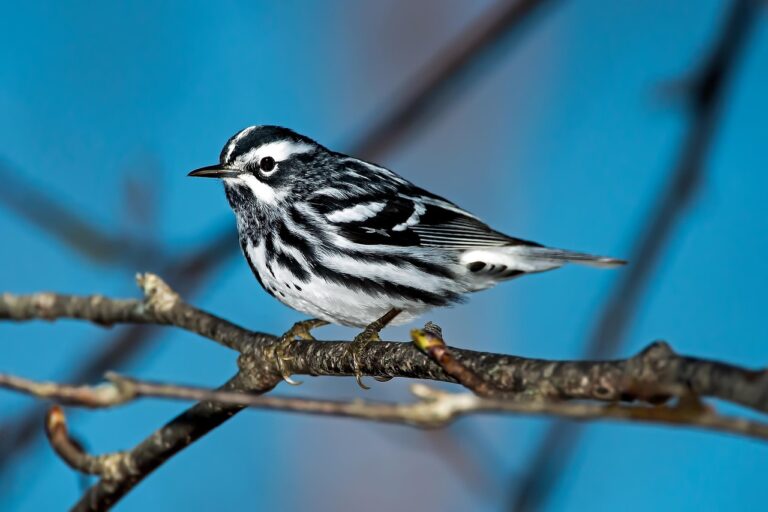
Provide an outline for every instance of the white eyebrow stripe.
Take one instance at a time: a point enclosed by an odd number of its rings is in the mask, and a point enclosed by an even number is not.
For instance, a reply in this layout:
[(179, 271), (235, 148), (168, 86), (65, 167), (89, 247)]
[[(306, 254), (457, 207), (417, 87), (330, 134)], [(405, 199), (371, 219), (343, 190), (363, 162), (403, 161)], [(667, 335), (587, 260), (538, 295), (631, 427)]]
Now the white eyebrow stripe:
[(256, 126), (249, 126), (241, 131), (233, 137), (228, 147), (224, 157), (224, 163), (228, 162), (237, 144), (240, 140), (246, 136), (256, 128)]
[(325, 215), (330, 222), (339, 223), (343, 223), (361, 221), (373, 217), (385, 208), (386, 204), (383, 202), (368, 202), (332, 212)]
[(312, 146), (303, 142), (294, 142), (287, 140), (281, 140), (264, 144), (256, 148), (252, 149), (246, 153), (237, 157), (236, 162), (243, 165), (254, 161), (259, 161), (263, 158), (269, 156), (273, 158), (277, 163), (289, 159), (292, 155), (310, 152), (314, 149)]

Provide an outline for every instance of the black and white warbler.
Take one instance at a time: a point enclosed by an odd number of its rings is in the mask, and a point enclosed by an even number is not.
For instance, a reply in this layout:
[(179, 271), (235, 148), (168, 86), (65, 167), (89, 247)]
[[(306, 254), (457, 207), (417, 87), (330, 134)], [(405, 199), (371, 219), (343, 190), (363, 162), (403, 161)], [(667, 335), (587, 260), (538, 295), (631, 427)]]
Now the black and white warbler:
[(467, 293), (485, 289), (523, 274), (547, 271), (571, 262), (610, 268), (622, 264), (622, 260), (551, 248), (502, 234), (449, 201), (416, 186), (384, 167), (329, 150), (307, 137), (278, 126), (249, 126), (229, 139), (221, 152), (219, 164), (195, 170), (189, 176), (221, 178), (230, 204), (236, 217), (242, 251), (261, 286), (284, 304), (320, 320), (309, 328), (327, 322), (351, 326), (367, 326), (384, 315), (384, 321), (407, 322), (430, 308), (458, 302)]

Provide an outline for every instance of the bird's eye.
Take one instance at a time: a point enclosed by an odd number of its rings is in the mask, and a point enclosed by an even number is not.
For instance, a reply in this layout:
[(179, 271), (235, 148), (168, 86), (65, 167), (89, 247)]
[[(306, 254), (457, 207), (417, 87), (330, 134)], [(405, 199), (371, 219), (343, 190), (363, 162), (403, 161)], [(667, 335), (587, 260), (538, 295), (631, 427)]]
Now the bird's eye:
[(262, 171), (266, 173), (272, 171), (275, 167), (276, 163), (273, 157), (267, 156), (260, 160), (259, 166)]

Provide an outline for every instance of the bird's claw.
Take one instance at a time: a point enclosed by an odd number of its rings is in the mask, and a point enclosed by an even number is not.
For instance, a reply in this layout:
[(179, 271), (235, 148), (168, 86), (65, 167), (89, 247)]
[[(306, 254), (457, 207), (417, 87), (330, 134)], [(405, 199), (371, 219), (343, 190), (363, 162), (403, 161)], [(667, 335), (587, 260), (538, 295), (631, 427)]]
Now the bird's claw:
[(355, 337), (350, 345), (349, 350), (351, 350), (353, 366), (355, 380), (359, 387), (365, 390), (370, 390), (371, 388), (362, 382), (362, 373), (360, 370), (360, 364), (359, 357), (362, 351), (370, 344), (381, 340), (378, 332), (370, 328), (370, 326)]
[(283, 380), (288, 384), (294, 386), (302, 384), (302, 382), (292, 379), (290, 371), (287, 363), (293, 359), (293, 357), (286, 354), (287, 351), (294, 342), (294, 338), (289, 336), (284, 335), (278, 342), (274, 350), (274, 357), (277, 368)]
[(283, 338), (289, 338), (291, 341), (297, 338), (307, 341), (317, 341), (311, 333), (311, 330), (320, 327), (330, 324), (327, 321), (319, 319), (309, 319), (297, 322), (283, 336)]
[(356, 371), (354, 376), (357, 384), (361, 389), (366, 390), (366, 391), (371, 389), (371, 387), (366, 385), (362, 380), (362, 374), (357, 371)]
[(275, 347), (274, 354), (277, 368), (283, 380), (290, 385), (296, 386), (302, 384), (302, 381), (292, 379), (290, 371), (286, 363), (292, 360), (292, 356), (286, 355), (296, 338), (308, 341), (315, 341), (314, 337), (311, 333), (312, 329), (326, 325), (328, 325), (328, 321), (317, 319), (310, 319), (297, 322), (284, 334), (280, 338)]
[(303, 382), (303, 381), (294, 380), (289, 374), (281, 374), (283, 381), (292, 386), (298, 386), (304, 383)]
[[(352, 357), (353, 368), (355, 380), (359, 387), (368, 391), (371, 388), (362, 382), (362, 373), (360, 370), (360, 356), (367, 346), (373, 343), (381, 341), (379, 332), (397, 316), (401, 311), (397, 309), (392, 309), (383, 316), (370, 324), (360, 333), (355, 337), (349, 347)], [(374, 376), (374, 379), (380, 382), (385, 382), (391, 380), (391, 377)]]

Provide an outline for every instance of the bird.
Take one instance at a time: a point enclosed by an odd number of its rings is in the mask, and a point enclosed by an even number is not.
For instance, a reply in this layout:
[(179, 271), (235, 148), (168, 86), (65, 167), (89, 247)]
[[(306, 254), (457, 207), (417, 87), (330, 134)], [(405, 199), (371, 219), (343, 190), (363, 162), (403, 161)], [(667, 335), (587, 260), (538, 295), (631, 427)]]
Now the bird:
[(573, 263), (609, 268), (626, 263), (620, 259), (549, 247), (499, 232), (475, 215), (444, 198), (414, 184), (383, 166), (331, 150), (310, 138), (280, 126), (258, 125), (242, 129), (226, 141), (217, 164), (193, 170), (188, 176), (221, 179), (230, 206), (235, 216), (241, 249), (252, 272), (263, 289), (284, 304), (312, 318), (296, 324), (283, 338), (313, 339), (310, 330), (329, 323), (365, 329), (355, 340), (357, 345), (378, 339), (378, 333), (384, 326), (409, 322), (432, 308), (461, 303), (467, 295), (525, 275), (548, 271)]

